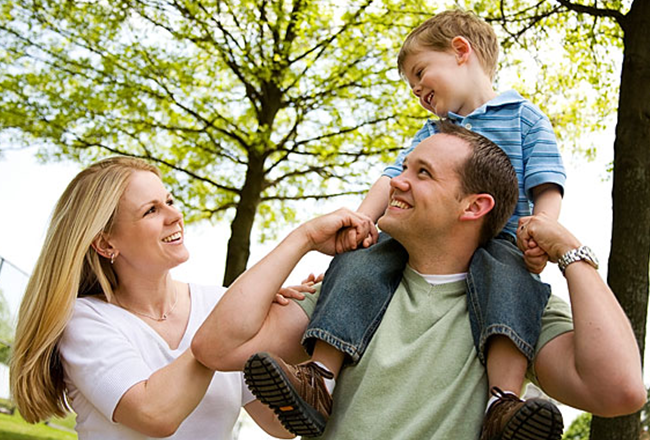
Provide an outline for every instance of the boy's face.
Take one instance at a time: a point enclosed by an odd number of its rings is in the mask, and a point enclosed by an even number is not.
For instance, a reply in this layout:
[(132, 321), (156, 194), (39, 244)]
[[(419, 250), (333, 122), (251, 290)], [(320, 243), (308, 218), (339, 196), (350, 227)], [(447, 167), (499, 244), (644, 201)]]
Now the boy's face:
[(429, 49), (422, 49), (406, 57), (404, 64), (404, 74), (415, 96), (417, 96), (422, 107), (442, 118), (446, 117), (449, 111), (460, 115), (468, 115), (474, 108), (467, 108), (467, 91), (471, 89), (470, 85), (465, 82), (466, 74), (463, 65), (452, 50), (442, 52)]

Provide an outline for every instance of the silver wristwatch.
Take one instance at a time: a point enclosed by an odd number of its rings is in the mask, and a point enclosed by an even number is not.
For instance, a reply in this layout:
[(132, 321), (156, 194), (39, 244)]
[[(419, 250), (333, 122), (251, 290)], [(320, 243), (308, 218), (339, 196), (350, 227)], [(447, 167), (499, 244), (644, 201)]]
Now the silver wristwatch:
[(581, 246), (577, 248), (567, 252), (558, 259), (558, 266), (562, 273), (564, 274), (567, 266), (572, 263), (579, 261), (584, 261), (588, 263), (597, 270), (599, 265), (596, 255), (590, 248), (586, 246)]

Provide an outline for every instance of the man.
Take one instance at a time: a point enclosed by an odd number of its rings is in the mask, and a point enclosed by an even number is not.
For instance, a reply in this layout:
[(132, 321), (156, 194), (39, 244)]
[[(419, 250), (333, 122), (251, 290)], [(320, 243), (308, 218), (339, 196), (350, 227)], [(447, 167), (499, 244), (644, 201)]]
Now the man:
[[(409, 254), (409, 265), (361, 362), (340, 372), (325, 438), (396, 438), (477, 439), (488, 395), (485, 371), (475, 354), (467, 311), (464, 275), (486, 232), (492, 235), (501, 228), (512, 210), (512, 180), (487, 179), (492, 188), (477, 191), (467, 184), (474, 178), (509, 163), (502, 151), (482, 137), (461, 128), (442, 125), (442, 131), (424, 141), (408, 156), (402, 174), (392, 180), (391, 203), (378, 225), (402, 244)], [(546, 251), (551, 262), (562, 261), (572, 304), (573, 326), (566, 305), (553, 297), (545, 313), (543, 327), (530, 373), (546, 393), (564, 403), (603, 416), (615, 416), (635, 412), (646, 402), (638, 347), (627, 319), (613, 295), (596, 271), (595, 262), (586, 254), (573, 252), (581, 246), (577, 239), (556, 222), (542, 216), (523, 218), (517, 236), (526, 252)], [(308, 320), (295, 303), (285, 307), (271, 304), (276, 292), (299, 258), (310, 250), (332, 251), (334, 232), (346, 225), (356, 226), (360, 243), (372, 230), (360, 215), (340, 210), (333, 215), (318, 218), (298, 228), (268, 256), (236, 281), (198, 332), (192, 347), (197, 358), (210, 368), (239, 370), (250, 354), (264, 349), (294, 363), (302, 354), (296, 347), (300, 335), (295, 334)]]

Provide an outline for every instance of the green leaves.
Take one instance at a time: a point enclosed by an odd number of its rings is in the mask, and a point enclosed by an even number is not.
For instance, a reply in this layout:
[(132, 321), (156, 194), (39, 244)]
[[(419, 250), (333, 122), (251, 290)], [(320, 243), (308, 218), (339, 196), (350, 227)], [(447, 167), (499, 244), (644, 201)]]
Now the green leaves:
[(38, 143), (47, 158), (72, 158), (86, 164), (106, 155), (123, 154), (146, 158), (160, 165), (190, 219), (220, 218), (230, 210), (251, 205), (267, 222), (294, 216), (284, 201), (366, 190), (375, 175), (366, 171), (402, 145), (422, 122), (412, 119), (409, 92), (394, 72), (394, 59), (406, 31), (414, 25), (414, 16), (400, 12), (400, 7), (419, 8), (419, 2), (413, 0), (395, 5), (386, 1), (353, 1), (345, 3), (316, 0), (171, 1), (155, 0), (92, 2), (28, 1), (4, 2), (0, 19), (0, 130), (14, 142)]

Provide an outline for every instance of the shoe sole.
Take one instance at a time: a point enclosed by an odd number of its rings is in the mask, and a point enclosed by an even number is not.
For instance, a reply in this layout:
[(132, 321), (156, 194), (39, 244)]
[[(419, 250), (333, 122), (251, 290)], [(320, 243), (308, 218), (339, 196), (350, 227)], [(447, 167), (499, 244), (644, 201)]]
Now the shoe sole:
[(563, 432), (563, 422), (561, 413), (555, 405), (548, 401), (539, 399), (529, 399), (526, 403), (512, 418), (505, 428), (500, 440), (560, 440)]
[(254, 395), (262, 402), (272, 408), (282, 424), (287, 430), (296, 435), (311, 437), (319, 436), (323, 433), (327, 421), (319, 412), (305, 402), (296, 392), (281, 367), (279, 367), (267, 353), (256, 353), (246, 363), (244, 369), (245, 382)]

